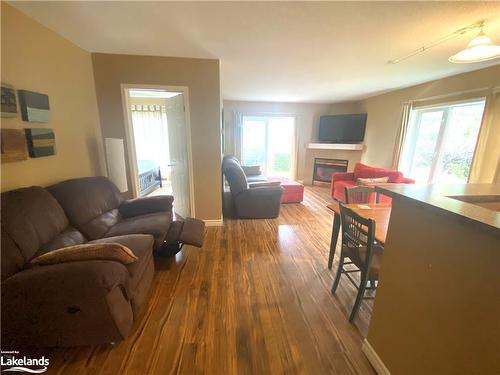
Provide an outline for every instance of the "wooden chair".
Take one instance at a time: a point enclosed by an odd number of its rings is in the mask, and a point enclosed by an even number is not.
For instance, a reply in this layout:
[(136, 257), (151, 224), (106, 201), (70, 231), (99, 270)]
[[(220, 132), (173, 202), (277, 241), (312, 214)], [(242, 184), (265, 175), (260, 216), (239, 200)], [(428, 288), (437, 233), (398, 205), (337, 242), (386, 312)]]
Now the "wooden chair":
[[(332, 289), (332, 293), (335, 293), (339, 283), (341, 274), (345, 274), (348, 278), (358, 290), (357, 296), (349, 318), (349, 322), (354, 319), (359, 309), (362, 299), (372, 299), (375, 297), (364, 297), (365, 290), (372, 290), (376, 289), (375, 283), (378, 279), (383, 249), (382, 247), (374, 243), (375, 229), (375, 220), (364, 218), (345, 206), (339, 202), (341, 219), (342, 235), (342, 243), (340, 257), (338, 267)], [(360, 283), (359, 286), (350, 274), (356, 272), (360, 272)], [(351, 265), (349, 269), (345, 269), (343, 265)], [(351, 262), (345, 262), (345, 258), (349, 258)], [(366, 286), (370, 281), (370, 287)]]
[(345, 196), (346, 204), (350, 204), (357, 203), (363, 204), (370, 203), (370, 199), (372, 192), (375, 196), (375, 203), (379, 203), (379, 194), (375, 191), (375, 187), (372, 186), (360, 185), (352, 187), (345, 187)]

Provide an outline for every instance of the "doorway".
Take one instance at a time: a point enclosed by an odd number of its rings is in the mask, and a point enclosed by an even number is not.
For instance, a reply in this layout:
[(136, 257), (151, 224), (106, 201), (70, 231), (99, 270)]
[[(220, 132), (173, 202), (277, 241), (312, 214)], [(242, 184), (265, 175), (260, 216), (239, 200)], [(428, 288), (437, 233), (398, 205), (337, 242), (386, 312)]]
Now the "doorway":
[(296, 131), (295, 127), (296, 119), (294, 116), (273, 115), (244, 115), (242, 119), (241, 144), (241, 160), (243, 165), (260, 165), (264, 174), (268, 176), (276, 176), (289, 178), (293, 179), (295, 174), (295, 135)]
[(127, 116), (127, 132), (134, 197), (140, 197), (156, 195), (174, 195), (174, 212), (179, 216), (183, 217), (194, 216), (190, 137), (189, 124), (189, 115), (187, 103), (187, 88), (169, 87), (122, 85), (124, 106)]

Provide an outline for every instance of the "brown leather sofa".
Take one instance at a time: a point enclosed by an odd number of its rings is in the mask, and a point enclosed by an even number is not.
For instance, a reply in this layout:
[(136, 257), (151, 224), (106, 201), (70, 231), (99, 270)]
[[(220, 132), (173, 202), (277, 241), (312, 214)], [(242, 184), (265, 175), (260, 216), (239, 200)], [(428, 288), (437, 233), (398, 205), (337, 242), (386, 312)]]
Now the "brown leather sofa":
[(257, 182), (249, 184), (248, 179), (243, 169), (236, 157), (228, 156), (223, 159), (222, 166), (222, 170), (229, 186), (229, 191), (224, 191), (224, 216), (228, 217), (250, 219), (271, 218), (275, 218), (279, 216), (280, 209), (283, 190), (279, 182)]
[[(204, 223), (193, 219), (188, 219), (184, 222), (173, 221), (172, 207), (173, 197), (165, 196), (124, 200), (115, 186), (106, 177), (93, 177), (65, 181), (45, 189), (41, 187), (24, 188), (2, 193), (1, 232), (2, 347), (39, 346), (68, 346), (98, 344), (118, 341), (127, 337), (147, 296), (154, 274), (153, 250), (160, 252), (175, 252), (185, 243), (201, 246), (203, 239)], [(91, 260), (40, 266), (30, 266), (30, 259), (55, 249), (88, 242), (117, 242), (129, 247), (139, 259), (133, 263), (126, 265), (113, 261), (101, 260)]]

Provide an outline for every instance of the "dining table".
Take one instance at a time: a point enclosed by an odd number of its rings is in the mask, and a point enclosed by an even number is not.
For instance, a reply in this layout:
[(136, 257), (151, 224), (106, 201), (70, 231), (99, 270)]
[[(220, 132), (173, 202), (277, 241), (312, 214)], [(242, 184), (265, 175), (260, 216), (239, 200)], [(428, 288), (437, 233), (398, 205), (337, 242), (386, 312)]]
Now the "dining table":
[[(389, 223), (391, 211), (391, 204), (383, 203), (377, 203), (375, 204), (346, 204), (345, 207), (349, 208), (361, 216), (365, 218), (373, 219), (375, 222), (375, 239), (379, 244), (383, 246), (386, 240), (387, 231)], [(341, 223), (339, 202), (331, 203), (326, 207), (334, 213), (333, 225), (330, 246), (328, 264), (328, 268), (331, 270), (340, 231)]]

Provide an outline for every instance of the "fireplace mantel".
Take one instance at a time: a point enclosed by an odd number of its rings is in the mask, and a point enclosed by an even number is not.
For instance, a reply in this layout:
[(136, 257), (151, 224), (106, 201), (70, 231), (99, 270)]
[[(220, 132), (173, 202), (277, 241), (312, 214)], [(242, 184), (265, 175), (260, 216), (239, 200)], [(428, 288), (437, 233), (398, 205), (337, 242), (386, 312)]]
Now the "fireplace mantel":
[[(311, 185), (313, 180), (314, 162), (314, 158), (344, 159), (342, 160), (348, 160), (347, 172), (351, 172), (353, 170), (356, 163), (361, 161), (364, 145), (362, 144), (335, 144), (313, 143), (308, 143), (307, 145), (304, 163), (304, 172), (303, 183), (307, 185)], [(310, 147), (310, 145), (318, 145), (323, 147)], [(337, 147), (339, 148), (332, 148)]]
[(363, 149), (363, 144), (347, 144), (327, 143), (308, 143), (306, 146), (307, 149), (313, 149), (334, 150), (345, 150), (362, 151)]

